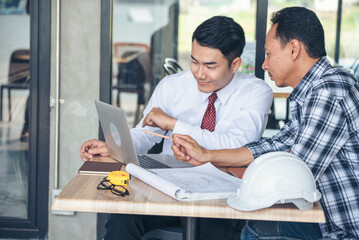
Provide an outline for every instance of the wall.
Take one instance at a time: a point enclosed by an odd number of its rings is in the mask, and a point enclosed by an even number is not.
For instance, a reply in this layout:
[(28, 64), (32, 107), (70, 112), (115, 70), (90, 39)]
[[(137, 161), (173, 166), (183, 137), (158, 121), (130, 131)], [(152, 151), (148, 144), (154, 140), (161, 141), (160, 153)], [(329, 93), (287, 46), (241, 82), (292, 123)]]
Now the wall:
[[(99, 93), (100, 39), (100, 20), (101, 0), (60, 0), (60, 62), (59, 66), (60, 86), (60, 95), (64, 102), (59, 109), (60, 114), (59, 137), (59, 189), (63, 188), (76, 174), (82, 163), (79, 154), (79, 149), (84, 141), (98, 136), (98, 121), (93, 99), (98, 99)], [(96, 239), (96, 214), (76, 212), (74, 216), (53, 215), (49, 209), (49, 239), (84, 239), (88, 240)], [(52, 0), (53, 15), (52, 13), (52, 58), (51, 95), (55, 97), (56, 87), (56, 18), (57, 14), (56, 7), (56, 1)], [(55, 139), (55, 109), (52, 107), (51, 116), (50, 169), (50, 195), (55, 186), (55, 153), (54, 149)], [(49, 199), (51, 207), (51, 195)]]

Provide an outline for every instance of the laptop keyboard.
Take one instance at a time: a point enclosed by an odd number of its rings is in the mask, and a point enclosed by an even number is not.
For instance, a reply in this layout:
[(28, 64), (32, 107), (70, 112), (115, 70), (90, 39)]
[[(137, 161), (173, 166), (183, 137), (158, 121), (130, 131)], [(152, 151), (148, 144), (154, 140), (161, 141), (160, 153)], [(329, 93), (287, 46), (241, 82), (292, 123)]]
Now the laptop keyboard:
[(137, 155), (140, 166), (146, 169), (162, 168), (170, 168), (169, 166), (154, 159), (146, 155)]

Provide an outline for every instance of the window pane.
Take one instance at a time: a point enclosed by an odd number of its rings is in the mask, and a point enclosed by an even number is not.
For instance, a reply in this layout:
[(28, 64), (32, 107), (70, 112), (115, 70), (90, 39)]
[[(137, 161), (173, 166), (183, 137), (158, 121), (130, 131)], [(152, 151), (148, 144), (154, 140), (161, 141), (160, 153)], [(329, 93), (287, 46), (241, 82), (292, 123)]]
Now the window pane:
[(1, 105), (0, 134), (0, 162), (1, 166), (0, 171), (0, 217), (4, 217), (27, 218), (28, 188), (28, 119), (28, 101), (29, 91), (28, 87), (29, 75), (29, 23), (30, 19), (26, 11), (26, 1), (16, 0), (12, 1), (0, 1), (0, 30), (1, 34), (0, 43), (0, 73), (1, 97), (0, 101)]
[(340, 49), (339, 64), (351, 70), (358, 81), (359, 79), (359, 47), (358, 43), (359, 39), (359, 3), (357, 2), (355, 3), (351, 1), (343, 1), (342, 12), (341, 28), (340, 43)]
[(154, 86), (165, 76), (163, 68), (163, 63), (165, 58), (170, 58), (177, 59), (177, 33), (178, 11), (178, 2), (167, 2), (163, 3), (155, 1), (137, 1), (115, 0), (113, 8), (113, 77), (112, 81), (113, 87), (112, 103), (125, 109), (130, 128), (139, 122), (142, 116), (142, 111), (149, 98)]

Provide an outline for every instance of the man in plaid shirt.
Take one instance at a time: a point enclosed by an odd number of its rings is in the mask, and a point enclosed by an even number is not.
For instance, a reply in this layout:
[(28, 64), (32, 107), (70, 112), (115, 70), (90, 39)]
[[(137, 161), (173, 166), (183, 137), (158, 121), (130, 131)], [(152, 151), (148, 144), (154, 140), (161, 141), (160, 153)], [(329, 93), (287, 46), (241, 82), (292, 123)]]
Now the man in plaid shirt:
[(359, 239), (359, 89), (359, 85), (351, 74), (341, 68), (333, 68), (327, 59), (324, 42), (324, 31), (320, 22), (315, 13), (305, 8), (297, 7), (283, 9), (273, 14), (272, 20), (272, 26), (266, 37), (265, 50), (267, 56), (262, 66), (279, 87), (291, 86), (293, 90), (289, 97), (292, 119), (274, 137), (251, 143), (239, 149), (210, 151), (201, 147), (192, 139), (188, 136), (176, 135), (173, 147), (176, 157), (180, 160), (189, 162), (194, 165), (210, 162), (218, 166), (245, 166), (250, 164), (255, 158), (267, 152), (280, 151), (288, 151), (298, 156), (306, 162), (312, 172), (322, 196), (320, 202), (326, 215), (326, 223), (317, 224), (311, 223), (278, 222), (262, 221), (248, 221), (242, 232), (241, 239)]

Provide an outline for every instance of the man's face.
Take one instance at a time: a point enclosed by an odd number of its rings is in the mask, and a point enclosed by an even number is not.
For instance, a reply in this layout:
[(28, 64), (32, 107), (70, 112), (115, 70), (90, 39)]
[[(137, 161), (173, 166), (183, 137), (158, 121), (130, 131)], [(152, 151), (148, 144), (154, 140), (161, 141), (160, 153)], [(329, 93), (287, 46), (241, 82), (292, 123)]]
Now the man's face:
[(275, 82), (276, 86), (281, 87), (291, 86), (291, 73), (293, 69), (293, 63), (291, 57), (291, 51), (288, 44), (284, 47), (281, 46), (280, 40), (275, 37), (277, 25), (273, 25), (267, 34), (265, 44), (265, 49), (266, 57), (263, 63), (262, 68), (266, 71), (268, 71), (269, 77)]
[(229, 84), (233, 77), (235, 71), (237, 71), (240, 65), (241, 58), (237, 58), (232, 62), (231, 67), (228, 66), (228, 62), (224, 55), (220, 51), (219, 49), (215, 49), (201, 46), (195, 39), (192, 44), (191, 65), (190, 69), (196, 79), (199, 91), (207, 93), (217, 91), (223, 88)]

